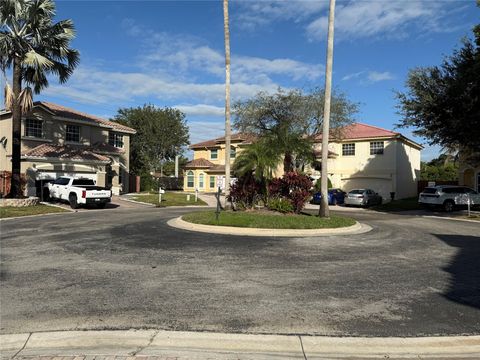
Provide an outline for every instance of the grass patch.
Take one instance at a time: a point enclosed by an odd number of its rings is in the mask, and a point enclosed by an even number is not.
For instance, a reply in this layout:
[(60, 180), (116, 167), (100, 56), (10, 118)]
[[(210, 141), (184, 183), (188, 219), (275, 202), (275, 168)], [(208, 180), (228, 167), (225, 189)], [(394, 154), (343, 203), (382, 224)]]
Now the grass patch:
[(312, 229), (333, 228), (346, 227), (354, 225), (356, 221), (352, 218), (336, 216), (332, 216), (328, 219), (306, 214), (294, 215), (268, 214), (257, 212), (243, 212), (223, 211), (220, 214), (218, 223), (216, 220), (214, 211), (201, 211), (187, 214), (181, 217), (185, 221), (198, 224), (224, 226), (255, 228), (288, 229)]
[(69, 211), (61, 208), (40, 204), (39, 205), (23, 207), (0, 207), (0, 218), (18, 217), (23, 216), (34, 215), (38, 215), (52, 213), (56, 213), (69, 212)]
[(417, 210), (421, 209), (418, 203), (418, 199), (419, 198), (415, 197), (408, 198), (399, 200), (394, 200), (388, 203), (383, 204), (370, 207), (372, 209), (378, 211), (390, 212), (404, 211), (413, 210)]
[(158, 193), (155, 194), (151, 193), (147, 193), (131, 196), (130, 199), (141, 202), (149, 203), (154, 205), (158, 207), (179, 206), (185, 206), (190, 205), (199, 206), (203, 206), (207, 205), (205, 202), (198, 198), (198, 199), (195, 203), (195, 195), (190, 193), (190, 201), (187, 201), (187, 194), (178, 192), (167, 192), (164, 194), (162, 194), (162, 201), (160, 205), (159, 201), (159, 197)]

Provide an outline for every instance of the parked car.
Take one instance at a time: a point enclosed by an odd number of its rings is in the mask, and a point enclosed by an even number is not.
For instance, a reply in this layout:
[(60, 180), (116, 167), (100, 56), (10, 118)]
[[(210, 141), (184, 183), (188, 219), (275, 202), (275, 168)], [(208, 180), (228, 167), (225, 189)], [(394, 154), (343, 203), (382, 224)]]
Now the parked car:
[(95, 182), (91, 179), (81, 178), (77, 179), (72, 177), (60, 177), (52, 183), (47, 184), (50, 198), (68, 202), (73, 209), (79, 208), (79, 205), (95, 204), (99, 207), (103, 208), (111, 200), (112, 192), (102, 187), (96, 186)]
[[(328, 192), (328, 204), (331, 205), (343, 204), (346, 193), (340, 189), (329, 189)], [(320, 192), (315, 192), (311, 201), (312, 204), (320, 204), (321, 200), (321, 194)]]
[(468, 187), (447, 185), (441, 185), (433, 187), (426, 187), (419, 195), (418, 201), (421, 206), (430, 208), (439, 207), (443, 208), (446, 212), (450, 212), (458, 208), (467, 206), (470, 198), (470, 205), (474, 208), (480, 207), (480, 194), (474, 190)]
[(356, 189), (349, 191), (345, 199), (345, 205), (368, 206), (373, 205), (382, 204), (382, 197), (372, 189)]

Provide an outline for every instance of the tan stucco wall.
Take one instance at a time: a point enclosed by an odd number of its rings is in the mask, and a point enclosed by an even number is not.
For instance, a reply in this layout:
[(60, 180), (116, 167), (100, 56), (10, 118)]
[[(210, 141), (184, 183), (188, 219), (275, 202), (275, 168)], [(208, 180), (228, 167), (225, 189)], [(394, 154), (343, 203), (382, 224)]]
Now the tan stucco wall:
[[(22, 153), (40, 145), (44, 143), (48, 143), (62, 145), (69, 145), (65, 140), (67, 123), (80, 126), (80, 143), (70, 143), (77, 145), (79, 144), (89, 146), (99, 142), (108, 143), (109, 137), (109, 129), (102, 128), (91, 124), (55, 118), (48, 112), (41, 108), (35, 108), (32, 114), (28, 114), (28, 118), (34, 118), (43, 121), (43, 139), (33, 138), (25, 136), (25, 117), (21, 122), (22, 145)], [(10, 115), (5, 115), (0, 118), (0, 137), (7, 136), (7, 147), (5, 150), (0, 144), (0, 171), (11, 171), (12, 133), (12, 120)], [(127, 170), (123, 170), (123, 183), (120, 188), (118, 181), (119, 165), (113, 166), (116, 175), (112, 180), (113, 190), (116, 194), (121, 190), (128, 191), (129, 185), (130, 149), (130, 134), (119, 132), (123, 137), (124, 147), (125, 153), (117, 157), (117, 161), (121, 161)], [(58, 170), (60, 165), (64, 167), (59, 171), (84, 171), (82, 165), (74, 165), (67, 163), (62, 164), (57, 163), (42, 164), (42, 168), (46, 170)], [(106, 180), (106, 175), (104, 167), (102, 170), (97, 169), (97, 184), (100, 186), (105, 186)], [(24, 172), (31, 168), (34, 163), (27, 161), (22, 161), (21, 171)]]
[[(190, 192), (194, 192), (197, 187), (200, 192), (216, 192), (218, 187), (217, 176), (224, 176), (224, 174), (214, 173), (210, 173), (203, 169), (189, 169), (184, 171), (184, 191)], [(194, 173), (194, 187), (188, 187), (188, 172), (191, 171)], [(200, 174), (204, 174), (204, 186), (200, 188), (200, 184), (199, 182), (200, 178)], [(215, 179), (213, 188), (210, 185), (210, 176), (213, 176)]]

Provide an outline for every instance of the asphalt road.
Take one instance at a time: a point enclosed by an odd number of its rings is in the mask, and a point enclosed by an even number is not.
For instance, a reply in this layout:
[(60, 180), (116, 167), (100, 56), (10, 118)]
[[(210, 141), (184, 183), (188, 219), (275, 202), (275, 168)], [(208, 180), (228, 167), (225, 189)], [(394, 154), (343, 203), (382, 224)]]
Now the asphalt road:
[(262, 333), (373, 336), (403, 336), (465, 334), (480, 334), (480, 224), (406, 215), (393, 215), (364, 212), (348, 214), (374, 227), (373, 231), (364, 235), (308, 238), (259, 238), (201, 234), (172, 229), (165, 222), (185, 210), (140, 208), (111, 211), (89, 211), (0, 222), (1, 240), (1, 310), (0, 333), (9, 333), (54, 330), (151, 328), (181, 330)]

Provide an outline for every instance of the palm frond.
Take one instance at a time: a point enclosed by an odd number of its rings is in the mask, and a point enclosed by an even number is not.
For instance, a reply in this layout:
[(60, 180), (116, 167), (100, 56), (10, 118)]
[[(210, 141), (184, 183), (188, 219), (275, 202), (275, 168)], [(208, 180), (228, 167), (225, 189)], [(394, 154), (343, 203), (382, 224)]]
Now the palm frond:
[(21, 92), (19, 98), (20, 105), (22, 113), (24, 114), (28, 112), (32, 109), (33, 105), (33, 98), (32, 89), (29, 87), (25, 87)]
[(26, 53), (23, 62), (25, 65), (39, 69), (47, 69), (52, 67), (53, 66), (53, 62), (51, 60), (44, 56), (33, 50), (30, 50), (30, 51)]
[(5, 86), (4, 91), (4, 95), (5, 109), (9, 111), (11, 111), (13, 107), (14, 97), (14, 95), (11, 87), (8, 82), (7, 80)]

